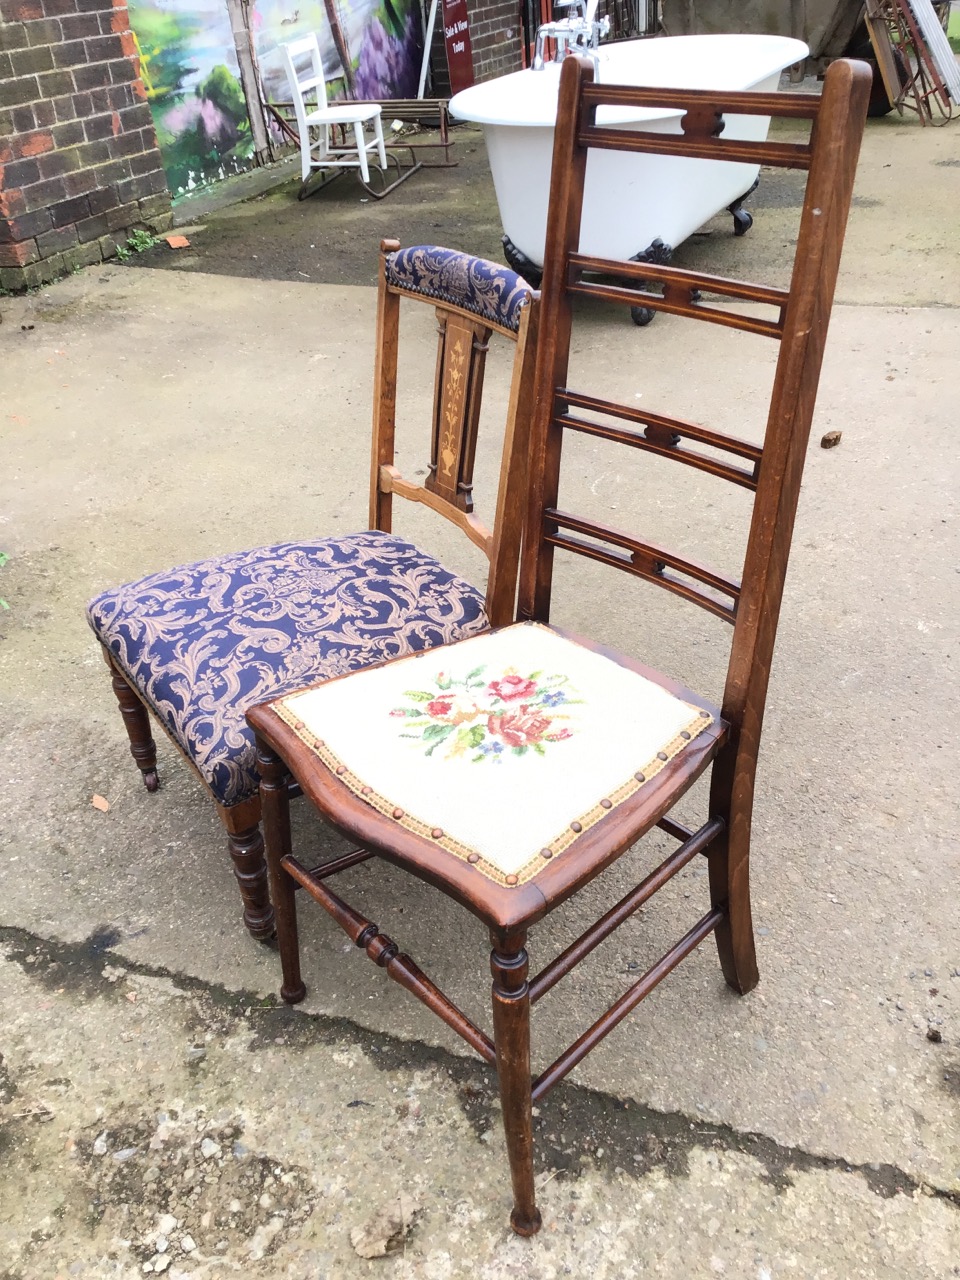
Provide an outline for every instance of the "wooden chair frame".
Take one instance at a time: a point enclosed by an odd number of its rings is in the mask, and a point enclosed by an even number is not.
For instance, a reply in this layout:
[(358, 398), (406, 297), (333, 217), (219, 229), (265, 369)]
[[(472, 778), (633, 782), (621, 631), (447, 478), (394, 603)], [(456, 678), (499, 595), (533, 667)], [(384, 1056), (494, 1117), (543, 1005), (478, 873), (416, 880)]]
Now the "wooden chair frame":
[[(444, 301), (388, 283), (386, 258), (400, 249), (399, 241), (385, 240), (380, 244), (369, 515), (370, 529), (392, 533), (393, 495), (423, 504), (452, 523), (483, 551), (490, 564), (484, 606), (491, 626), (503, 625), (514, 617), (521, 532), (525, 511), (527, 453), (540, 296), (532, 290), (516, 331)], [(425, 486), (406, 480), (394, 466), (401, 302), (404, 298), (435, 308), (438, 327), (438, 353), (432, 417), (430, 470)], [(494, 331), (516, 344), (494, 520), (491, 531), (472, 512), (472, 481), (488, 343)], [(228, 838), (228, 847), (243, 904), (243, 920), (252, 937), (268, 940), (276, 932), (261, 831), (261, 797), (255, 795), (232, 807), (213, 801)], [(148, 793), (159, 788), (155, 742), (151, 730), (149, 708), (107, 648), (102, 649), (135, 760)], [(452, 457), (453, 486), (449, 483), (442, 452)], [(194, 763), (171, 738), (196, 773)]]
[[(511, 1226), (527, 1236), (541, 1227), (534, 1191), (532, 1108), (698, 944), (713, 932), (725, 981), (740, 994), (758, 982), (749, 893), (749, 851), (756, 764), (773, 649), (807, 443), (871, 81), (866, 64), (838, 60), (827, 71), (822, 96), (640, 89), (593, 83), (591, 64), (571, 56), (562, 69), (547, 239), (552, 248), (544, 274), (530, 462), (530, 495), (521, 560), (518, 615), (524, 620), (548, 623), (556, 548), (586, 556), (665, 588), (733, 624), (733, 638), (721, 710), (633, 660), (581, 641), (691, 703), (713, 722), (664, 767), (651, 787), (582, 832), (564, 854), (512, 889), (489, 881), (361, 800), (268, 703), (247, 713), (258, 737), (268, 855), (276, 904), (285, 1001), (303, 999), (294, 890), (302, 886), (378, 965), (437, 1014), (498, 1071), (514, 1198)], [(594, 274), (631, 275), (629, 268), (577, 252), (587, 153), (593, 147), (660, 152), (809, 170), (791, 289), (773, 289), (665, 266), (636, 265), (636, 285), (599, 283)], [(657, 309), (774, 338), (781, 343), (763, 448), (689, 422), (578, 393), (567, 385), (574, 296)], [(660, 546), (557, 509), (563, 436), (568, 429), (591, 434), (681, 462), (743, 486), (755, 494), (742, 583)], [(329, 890), (328, 877), (375, 855), (394, 862), (461, 902), (490, 928), (494, 1036), (475, 1026), (378, 927)], [(572, 1045), (535, 1078), (530, 1075), (530, 1008), (681, 869), (701, 853), (708, 857), (710, 909)], [(535, 977), (528, 977), (527, 929), (595, 877), (655, 825), (676, 839), (677, 849)], [(291, 852), (287, 792), (291, 772), (326, 819), (364, 846), (311, 871)], [(723, 139), (724, 113), (769, 115), (813, 122), (808, 143)], [(607, 103), (623, 107), (673, 106), (683, 111), (680, 136), (596, 125), (596, 110)], [(671, 808), (712, 764), (707, 820), (693, 830), (669, 816)], [(774, 306), (777, 318), (763, 319), (724, 307), (724, 298)], [(618, 418), (623, 425), (608, 426), (582, 416), (591, 411)], [(697, 444), (726, 452), (728, 461), (696, 449)], [(650, 280), (663, 284), (663, 296), (644, 288)]]

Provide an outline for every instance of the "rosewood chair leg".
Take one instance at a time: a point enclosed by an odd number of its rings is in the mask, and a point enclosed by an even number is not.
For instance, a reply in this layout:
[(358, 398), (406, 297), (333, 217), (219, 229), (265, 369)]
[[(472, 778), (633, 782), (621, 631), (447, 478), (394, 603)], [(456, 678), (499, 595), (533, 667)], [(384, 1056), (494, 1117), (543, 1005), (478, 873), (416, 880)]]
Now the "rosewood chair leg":
[(746, 994), (756, 986), (759, 980), (752, 920), (749, 884), (749, 860), (750, 826), (748, 819), (740, 823), (733, 821), (727, 831), (716, 838), (708, 853), (710, 890), (712, 906), (725, 908), (725, 916), (716, 927), (715, 934), (721, 966), (727, 984), (740, 994)]
[(218, 805), (218, 812), (228, 834), (228, 847), (243, 903), (243, 921), (251, 936), (258, 940), (268, 940), (275, 934), (274, 912), (269, 897), (267, 870), (264, 854), (264, 842), (258, 822), (249, 823), (249, 816), (237, 814), (232, 810)]
[(515, 1232), (522, 1236), (533, 1236), (543, 1223), (535, 1201), (533, 1161), (532, 1106), (530, 1059), (530, 1004), (527, 980), (528, 958), (524, 948), (525, 934), (502, 938), (494, 934), (492, 938), (491, 969), (493, 976), (492, 998), (494, 1035), (503, 1118), (514, 1196), (511, 1224)]
[(301, 976), (295, 889), (294, 882), (281, 864), (281, 859), (291, 852), (289, 808), (288, 774), (283, 762), (258, 738), (258, 764), (261, 776), (261, 793), (262, 818), (270, 885), (276, 916), (276, 929), (282, 969), (281, 998), (288, 1004), (296, 1004), (304, 999), (307, 992)]
[(107, 655), (106, 660), (111, 673), (113, 688), (130, 742), (130, 751), (140, 771), (147, 791), (152, 793), (158, 791), (159, 781), (156, 765), (156, 747), (151, 732), (148, 712), (111, 658)]

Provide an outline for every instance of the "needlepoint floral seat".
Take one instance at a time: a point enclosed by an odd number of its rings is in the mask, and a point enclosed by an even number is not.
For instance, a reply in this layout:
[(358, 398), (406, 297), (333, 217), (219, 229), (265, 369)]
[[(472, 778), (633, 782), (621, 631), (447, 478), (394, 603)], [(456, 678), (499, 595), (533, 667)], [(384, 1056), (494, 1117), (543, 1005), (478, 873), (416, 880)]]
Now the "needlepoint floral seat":
[[(649, 807), (659, 792), (670, 798), (670, 776), (712, 758), (725, 730), (717, 711), (696, 696), (641, 668), (625, 668), (620, 661), (540, 623), (522, 623), (468, 639), (445, 650), (431, 650), (279, 698), (270, 708), (302, 745), (295, 774), (307, 792), (336, 780), (368, 808), (376, 825), (385, 819), (417, 838), (435, 876), (470, 885), (481, 916), (501, 926), (507, 916), (535, 911), (540, 895), (519, 892), (543, 875), (562, 876), (565, 855), (575, 843), (588, 844), (595, 826), (616, 824), (623, 808)], [(571, 874), (584, 875), (579, 851)]]
[(243, 715), (249, 706), (301, 687), (305, 681), (328, 679), (370, 664), (475, 634), (488, 626), (482, 593), (406, 540), (376, 530), (343, 537), (264, 547), (157, 573), (101, 594), (87, 608), (93, 630), (199, 772), (218, 804), (231, 807), (255, 795), (259, 786), (254, 739)]

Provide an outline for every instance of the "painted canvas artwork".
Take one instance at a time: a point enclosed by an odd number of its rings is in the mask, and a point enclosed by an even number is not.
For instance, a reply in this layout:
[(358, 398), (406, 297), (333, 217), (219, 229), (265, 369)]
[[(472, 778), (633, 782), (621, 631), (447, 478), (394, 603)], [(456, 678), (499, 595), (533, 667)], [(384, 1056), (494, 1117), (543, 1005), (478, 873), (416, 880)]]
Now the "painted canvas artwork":
[(423, 42), (420, 6), (415, 0), (276, 0), (257, 0), (252, 22), (262, 80), (268, 101), (289, 101), (289, 91), (278, 50), (280, 44), (316, 31), (320, 45), (326, 77), (332, 82), (330, 96), (370, 99), (406, 98), (416, 96)]
[(236, 53), (225, 0), (156, 0), (155, 4), (133, 0), (128, 11), (140, 54), (141, 74), (150, 104), (170, 190), (175, 197), (250, 166), (254, 149), (248, 112), (240, 81)]
[(280, 44), (313, 32), (318, 35), (331, 98), (380, 99), (411, 97), (416, 93), (422, 50), (422, 22), (419, 0), (257, 0), (238, 9), (250, 27), (233, 32), (226, 0), (130, 0), (130, 18), (141, 61), (141, 70), (171, 191), (176, 197), (250, 167), (254, 161), (254, 142), (249, 113), (261, 110), (256, 102), (247, 103), (241, 82), (235, 38), (248, 44), (258, 71), (265, 101), (289, 102), (290, 94), (279, 53)]

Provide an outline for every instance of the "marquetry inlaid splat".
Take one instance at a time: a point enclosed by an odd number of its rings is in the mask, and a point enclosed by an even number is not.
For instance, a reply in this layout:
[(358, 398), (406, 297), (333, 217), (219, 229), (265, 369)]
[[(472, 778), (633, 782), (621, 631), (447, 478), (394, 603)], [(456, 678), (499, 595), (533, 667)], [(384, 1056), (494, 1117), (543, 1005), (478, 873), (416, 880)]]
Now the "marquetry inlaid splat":
[(473, 509), (472, 486), (478, 424), (486, 355), (490, 333), (489, 327), (461, 316), (442, 312), (438, 310), (438, 331), (439, 335), (434, 407), (434, 426), (429, 474), (425, 482), (426, 488), (467, 513)]

